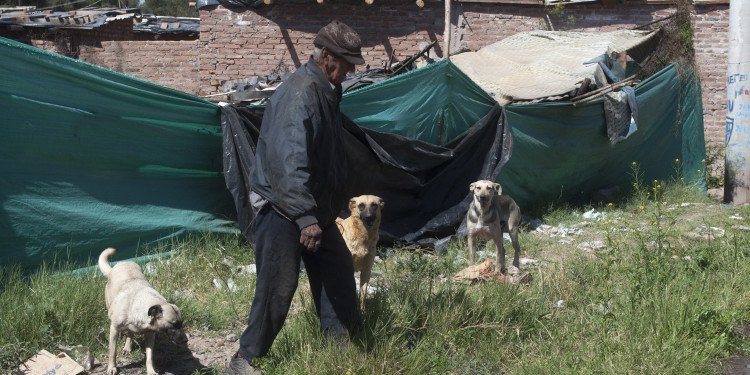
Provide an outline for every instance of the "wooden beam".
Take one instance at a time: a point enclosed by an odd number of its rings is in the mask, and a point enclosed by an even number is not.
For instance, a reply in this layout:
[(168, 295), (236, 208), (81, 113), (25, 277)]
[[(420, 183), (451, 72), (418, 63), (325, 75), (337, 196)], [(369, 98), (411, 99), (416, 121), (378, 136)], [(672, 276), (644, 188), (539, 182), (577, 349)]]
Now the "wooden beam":
[(445, 22), (443, 41), (444, 39), (444, 58), (449, 58), (450, 56), (451, 30), (452, 32), (451, 21), (451, 6), (452, 0), (444, 0), (445, 4), (445, 19), (444, 24)]

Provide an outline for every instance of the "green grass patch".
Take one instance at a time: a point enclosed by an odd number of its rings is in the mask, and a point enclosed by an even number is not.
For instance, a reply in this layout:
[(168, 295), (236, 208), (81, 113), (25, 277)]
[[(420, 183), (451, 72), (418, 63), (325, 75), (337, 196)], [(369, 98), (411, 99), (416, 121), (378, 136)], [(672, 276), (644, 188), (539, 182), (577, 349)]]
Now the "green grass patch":
[[(538, 265), (521, 266), (534, 277), (530, 285), (488, 282), (475, 284), (453, 283), (453, 275), (467, 266), (466, 240), (455, 240), (443, 254), (401, 249), (382, 256), (374, 283), (378, 290), (368, 297), (362, 336), (345, 345), (322, 337), (304, 272), (287, 323), (262, 364), (267, 374), (569, 374), (592, 373), (625, 374), (717, 374), (717, 363), (730, 356), (748, 354), (748, 342), (739, 332), (743, 323), (750, 321), (750, 208), (720, 205), (682, 182), (642, 182), (637, 193), (598, 205), (549, 207), (534, 213), (532, 217), (554, 227), (573, 229), (566, 237), (537, 231), (527, 222), (520, 236), (522, 257), (537, 259)], [(106, 281), (96, 268), (76, 272), (62, 264), (43, 266), (28, 276), (9, 266), (0, 270), (0, 373), (7, 373), (41, 349), (55, 351), (55, 345), (86, 345), (99, 358), (106, 352), (108, 325), (103, 295)], [(241, 332), (254, 294), (255, 274), (242, 272), (242, 266), (254, 263), (253, 251), (239, 235), (206, 233), (169, 246), (181, 250), (142, 265), (152, 286), (181, 307), (187, 328), (222, 335)], [(583, 216), (593, 209), (597, 217)], [(217, 372), (218, 367), (200, 372)], [(155, 246), (154, 254), (165, 246)], [(599, 246), (581, 247), (594, 242)]]

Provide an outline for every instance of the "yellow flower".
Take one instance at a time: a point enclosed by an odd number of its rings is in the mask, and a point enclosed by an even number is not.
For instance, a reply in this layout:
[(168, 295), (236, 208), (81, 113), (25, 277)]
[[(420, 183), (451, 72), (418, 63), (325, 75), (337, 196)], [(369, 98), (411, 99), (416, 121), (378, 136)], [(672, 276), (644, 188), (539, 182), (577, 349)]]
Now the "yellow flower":
[(613, 203), (609, 203), (608, 206), (611, 207), (613, 206)]
[(675, 159), (675, 162), (678, 163), (679, 163), (679, 159)]
[(657, 188), (661, 188), (661, 185), (657, 185)]
[(707, 161), (704, 159), (702, 159), (702, 163), (705, 163)]
[(632, 165), (636, 165), (636, 162), (634, 161), (633, 160)]
[(644, 210), (646, 208), (643, 206), (639, 206), (640, 211), (641, 210)]
[(696, 171), (699, 173), (701, 173), (701, 170), (699, 169)]

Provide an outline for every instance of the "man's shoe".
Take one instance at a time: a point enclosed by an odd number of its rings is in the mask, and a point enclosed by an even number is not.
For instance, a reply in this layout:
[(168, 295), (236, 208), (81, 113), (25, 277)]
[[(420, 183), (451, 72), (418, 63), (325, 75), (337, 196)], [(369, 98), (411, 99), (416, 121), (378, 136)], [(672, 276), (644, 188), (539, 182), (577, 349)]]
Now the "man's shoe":
[(231, 359), (229, 364), (223, 373), (225, 375), (262, 375), (262, 370), (251, 365), (250, 366), (249, 362), (237, 352)]

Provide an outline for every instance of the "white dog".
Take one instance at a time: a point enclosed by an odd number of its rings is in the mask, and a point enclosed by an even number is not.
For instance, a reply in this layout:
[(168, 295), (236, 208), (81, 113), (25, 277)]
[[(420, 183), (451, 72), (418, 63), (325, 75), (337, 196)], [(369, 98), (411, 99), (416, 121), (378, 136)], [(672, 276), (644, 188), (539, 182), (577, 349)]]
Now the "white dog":
[(111, 247), (101, 253), (98, 260), (98, 265), (101, 271), (107, 278), (107, 283), (105, 291), (105, 300), (111, 322), (109, 338), (109, 355), (107, 367), (107, 375), (113, 375), (117, 373), (116, 364), (116, 351), (117, 341), (120, 333), (128, 334), (122, 354), (130, 354), (132, 343), (132, 334), (143, 334), (145, 338), (146, 369), (148, 375), (157, 375), (153, 365), (152, 353), (155, 341), (155, 335), (157, 331), (165, 331), (172, 341), (179, 344), (185, 344), (188, 340), (182, 328), (183, 321), (179, 308), (175, 305), (167, 302), (146, 280), (140, 268), (135, 262), (125, 261), (117, 263), (114, 267), (110, 266), (109, 259), (117, 251)]
[(512, 198), (507, 195), (502, 195), (502, 189), (499, 183), (486, 180), (480, 180), (470, 184), (470, 190), (474, 195), (466, 217), (468, 244), (471, 264), (475, 264), (475, 239), (493, 240), (495, 244), (497, 261), (500, 265), (499, 271), (505, 274), (505, 250), (503, 246), (503, 232), (509, 232), (514, 250), (513, 266), (519, 267), (519, 258), (520, 248), (518, 240), (518, 233), (520, 221), (520, 209)]

